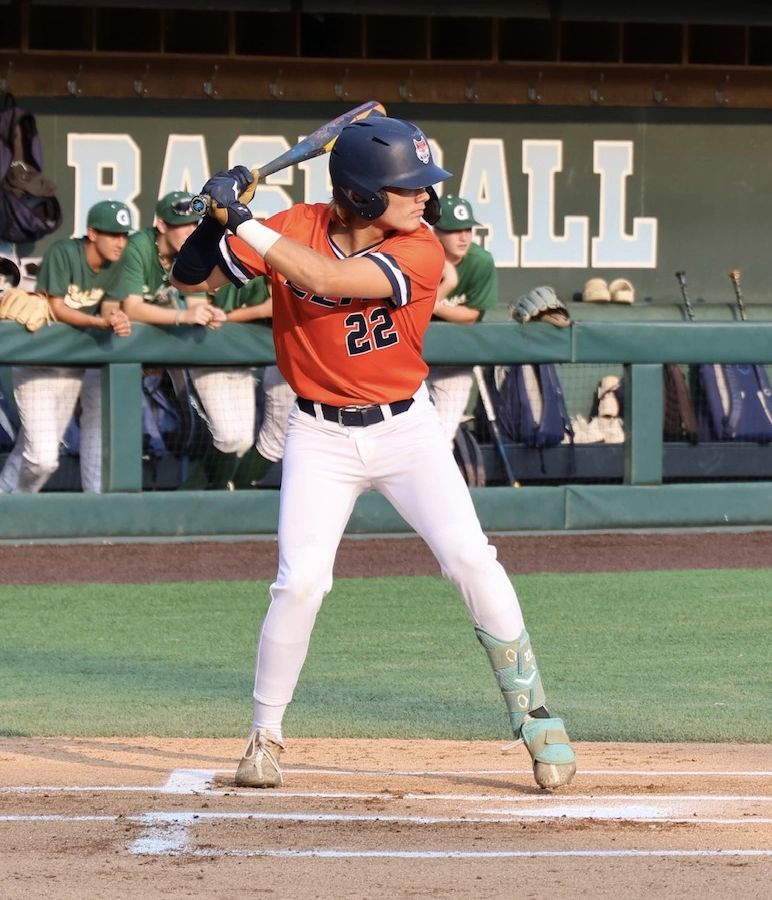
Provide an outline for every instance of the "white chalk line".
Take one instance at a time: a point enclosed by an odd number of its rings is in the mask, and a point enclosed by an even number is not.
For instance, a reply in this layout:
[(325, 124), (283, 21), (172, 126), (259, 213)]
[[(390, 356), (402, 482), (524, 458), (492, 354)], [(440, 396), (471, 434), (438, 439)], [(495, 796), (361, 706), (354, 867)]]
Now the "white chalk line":
[[(0, 816), (0, 823), (132, 821), (144, 829), (127, 849), (132, 855), (157, 855), (362, 858), (482, 858), (590, 856), (599, 858), (629, 856), (771, 856), (772, 850), (673, 850), (475, 851), (458, 850), (436, 851), (367, 850), (312, 848), (301, 851), (285, 848), (263, 849), (200, 849), (189, 845), (191, 827), (200, 822), (233, 820), (353, 823), (380, 822), (421, 825), (476, 823), (503, 824), (526, 820), (607, 820), (641, 823), (737, 824), (755, 826), (772, 823), (772, 816), (760, 815), (772, 810), (772, 796), (651, 794), (558, 795), (466, 794), (441, 794), (338, 791), (273, 791), (267, 795), (253, 791), (215, 790), (210, 785), (218, 774), (215, 770), (185, 769), (173, 771), (164, 786), (69, 786), (2, 788), (0, 793), (107, 791), (198, 795), (232, 795), (311, 799), (386, 800), (433, 803), (450, 802), (467, 807), (467, 814), (426, 816), (407, 815), (270, 812), (218, 813), (155, 812), (126, 817), (114, 816), (20, 815)], [(732, 809), (731, 817), (714, 814), (723, 808)], [(764, 773), (712, 773), (705, 775), (747, 775)], [(343, 774), (338, 770), (316, 770), (320, 773)], [(455, 771), (434, 773), (440, 775), (465, 774)], [(400, 775), (396, 772), (376, 772), (380, 775)], [(663, 774), (648, 770), (647, 777)], [(348, 775), (363, 775), (362, 771), (351, 771)], [(491, 774), (474, 770), (470, 775)]]
[[(374, 858), (441, 860), (446, 859), (559, 858), (772, 858), (772, 849), (723, 848), (718, 850), (704, 849), (661, 849), (643, 850), (639, 849), (509, 850), (498, 851), (440, 850), (408, 851), (402, 850), (359, 850), (344, 848), (311, 848), (304, 850), (281, 848), (247, 849), (228, 848), (223, 849), (189, 847), (189, 828), (202, 814), (155, 813), (136, 817), (112, 816), (59, 816), (53, 815), (31, 816), (0, 816), (0, 823), (39, 822), (141, 822), (147, 824), (151, 815), (157, 821), (128, 847), (128, 853), (137, 856), (159, 856), (213, 858), (296, 858), (361, 859)], [(222, 818), (262, 818), (253, 814), (222, 814)], [(381, 821), (384, 817), (371, 817), (375, 821)]]
[[(231, 788), (216, 788), (211, 785), (222, 772), (200, 769), (179, 769), (172, 771), (165, 785), (82, 785), (0, 786), (0, 794), (20, 794), (80, 792), (151, 792), (171, 794), (249, 795), (255, 791), (241, 791)], [(296, 768), (288, 767), (284, 769), (286, 775), (324, 775), (330, 777), (459, 777), (532, 775), (532, 769), (478, 770), (346, 770), (335, 768)], [(653, 777), (752, 778), (772, 777), (772, 771), (759, 770), (755, 771), (724, 770), (718, 771), (690, 770), (583, 770), (579, 772), (580, 777), (587, 776)], [(362, 796), (390, 798), (389, 792), (359, 794), (348, 792), (309, 793), (305, 792), (294, 793), (281, 791), (282, 796), (301, 796), (339, 798), (355, 798)], [(464, 798), (470, 795), (434, 795), (447, 799)], [(401, 792), (400, 796), (412, 796)], [(427, 795), (419, 794), (422, 799)]]
[[(290, 767), (282, 767), (285, 774), (302, 775), (309, 774), (347, 777), (356, 776), (410, 777), (497, 776), (532, 774), (532, 768), (483, 769), (465, 770), (374, 770), (330, 768)], [(587, 776), (650, 777), (654, 776), (675, 777), (772, 777), (772, 770), (745, 771), (733, 770), (667, 770), (645, 769), (641, 770), (603, 769), (591, 769), (579, 768), (578, 775)]]
[(510, 850), (471, 851), (458, 849), (413, 851), (399, 850), (362, 850), (342, 847), (332, 848), (311, 847), (305, 850), (282, 848), (241, 849), (237, 848), (198, 848), (190, 845), (190, 827), (203, 822), (221, 820), (325, 822), (347, 823), (380, 822), (425, 825), (476, 823), (500, 824), (511, 823), (513, 817), (405, 816), (273, 813), (156, 813), (133, 816), (0, 815), (0, 823), (45, 823), (120, 822), (123, 826), (128, 822), (143, 825), (144, 831), (126, 849), (133, 856), (214, 857), (333, 858), (456, 859), (525, 858), (618, 858), (644, 857), (655, 858), (688, 857), (772, 857), (772, 848), (750, 849), (746, 848), (698, 849), (662, 849), (642, 850), (638, 849)]
[(341, 849), (277, 850), (240, 850), (214, 851), (197, 849), (174, 854), (197, 857), (267, 857), (290, 858), (342, 858), (443, 859), (537, 858), (558, 858), (581, 857), (587, 858), (654, 857), (772, 857), (772, 850), (646, 850), (621, 850), (510, 851), (360, 851)]

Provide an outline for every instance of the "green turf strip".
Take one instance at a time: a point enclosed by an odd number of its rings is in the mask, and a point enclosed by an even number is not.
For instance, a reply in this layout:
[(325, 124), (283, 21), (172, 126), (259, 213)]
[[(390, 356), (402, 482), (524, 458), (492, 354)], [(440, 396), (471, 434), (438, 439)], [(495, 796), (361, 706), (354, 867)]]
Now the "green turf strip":
[[(772, 570), (697, 571), (623, 574), (519, 576), (516, 583), (553, 712), (563, 717), (576, 740), (772, 742), (772, 682), (769, 647), (772, 619)], [(0, 587), (0, 735), (79, 735), (246, 736), (251, 720), (251, 694), (256, 637), (267, 603), (268, 582), (213, 582), (175, 584)], [(439, 577), (338, 579), (319, 614), (307, 662), (285, 722), (287, 736), (511, 739), (503, 702), (458, 593)]]

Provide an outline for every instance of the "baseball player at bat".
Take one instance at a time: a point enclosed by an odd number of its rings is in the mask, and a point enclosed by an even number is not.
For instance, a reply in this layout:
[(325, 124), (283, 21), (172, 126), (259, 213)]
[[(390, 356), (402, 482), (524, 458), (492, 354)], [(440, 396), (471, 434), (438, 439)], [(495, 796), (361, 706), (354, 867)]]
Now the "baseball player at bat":
[(182, 291), (210, 290), (230, 281), (239, 285), (266, 274), (271, 278), (274, 304), (273, 333), (278, 367), (298, 396), (289, 419), (284, 452), (278, 537), (280, 558), (258, 644), (252, 731), (235, 775), (238, 786), (274, 787), (282, 783), (280, 757), (285, 745), (282, 723), (304, 663), (315, 618), (332, 584), (335, 554), (357, 497), (371, 489), (381, 492), (431, 548), (443, 572), (461, 594), (502, 691), (516, 742), (526, 744), (539, 786), (550, 788), (568, 784), (575, 773), (575, 757), (561, 720), (551, 715), (515, 589), (487, 540), (425, 384), (428, 368), (421, 355), (423, 338), (431, 318), (445, 258), (441, 245), (426, 223), (437, 223), (440, 205), (433, 186), (451, 176), (433, 161), (428, 141), (416, 124), (389, 117), (374, 117), (345, 126), (331, 152), (329, 169), (334, 196), (329, 204), (299, 204), (259, 224), (246, 206), (255, 182), (244, 166), (216, 174), (202, 189), (212, 199), (209, 214), (184, 245), (174, 266), (174, 281)]

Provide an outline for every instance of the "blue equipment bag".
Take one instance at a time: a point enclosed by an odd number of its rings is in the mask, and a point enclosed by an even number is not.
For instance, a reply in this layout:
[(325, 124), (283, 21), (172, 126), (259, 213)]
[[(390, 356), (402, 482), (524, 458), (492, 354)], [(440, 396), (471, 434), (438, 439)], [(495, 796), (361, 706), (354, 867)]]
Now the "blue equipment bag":
[(496, 407), (497, 418), (502, 432), (511, 441), (535, 447), (543, 447), (562, 443), (567, 434), (573, 440), (573, 428), (555, 366), (551, 362), (532, 365), (514, 365), (510, 367), (499, 387), (492, 385), (491, 393)]
[(699, 366), (699, 384), (703, 401), (697, 405), (701, 441), (742, 441), (766, 443), (772, 441), (772, 389), (764, 366), (756, 364), (704, 364)]

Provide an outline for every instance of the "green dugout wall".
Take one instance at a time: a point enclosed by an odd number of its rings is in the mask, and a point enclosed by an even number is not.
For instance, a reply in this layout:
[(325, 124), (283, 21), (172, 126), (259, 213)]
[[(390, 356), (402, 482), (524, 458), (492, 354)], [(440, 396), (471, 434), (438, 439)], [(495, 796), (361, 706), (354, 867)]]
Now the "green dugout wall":
[[(425, 346), (426, 360), (437, 363), (484, 364), (525, 362), (596, 363), (624, 366), (626, 435), (623, 484), (599, 485), (569, 483), (547, 487), (489, 487), (472, 489), (473, 498), (486, 531), (519, 531), (744, 526), (764, 526), (772, 523), (772, 481), (663, 484), (662, 403), (662, 363), (772, 362), (772, 317), (768, 314), (756, 322), (731, 321), (731, 308), (717, 307), (702, 322), (691, 321), (654, 319), (629, 307), (616, 321), (592, 321), (593, 314), (563, 330), (541, 323), (488, 322), (467, 329), (438, 323), (430, 326)], [(275, 490), (236, 492), (141, 492), (141, 373), (143, 364), (263, 364), (274, 360), (270, 332), (262, 326), (227, 324), (217, 331), (137, 325), (129, 338), (117, 339), (104, 332), (78, 331), (57, 323), (32, 336), (14, 322), (0, 322), (0, 357), (6, 364), (97, 364), (103, 369), (105, 494), (55, 493), (1, 496), (0, 539), (130, 538), (273, 534), (276, 529), (279, 497)], [(348, 533), (402, 533), (410, 530), (379, 494), (366, 494), (358, 501)]]

